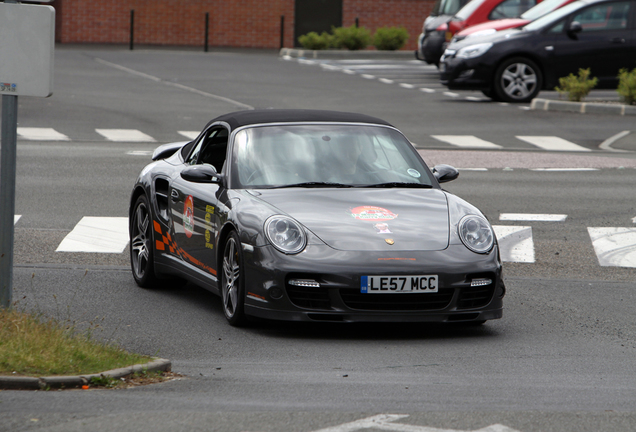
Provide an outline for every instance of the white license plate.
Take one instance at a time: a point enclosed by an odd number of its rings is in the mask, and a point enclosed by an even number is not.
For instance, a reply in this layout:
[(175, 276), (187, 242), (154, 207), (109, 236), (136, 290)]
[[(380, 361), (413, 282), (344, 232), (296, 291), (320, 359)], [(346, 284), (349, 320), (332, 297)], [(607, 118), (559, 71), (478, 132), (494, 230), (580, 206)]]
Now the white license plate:
[(361, 276), (361, 293), (371, 294), (422, 293), (434, 293), (438, 292), (438, 275), (412, 275), (408, 276)]

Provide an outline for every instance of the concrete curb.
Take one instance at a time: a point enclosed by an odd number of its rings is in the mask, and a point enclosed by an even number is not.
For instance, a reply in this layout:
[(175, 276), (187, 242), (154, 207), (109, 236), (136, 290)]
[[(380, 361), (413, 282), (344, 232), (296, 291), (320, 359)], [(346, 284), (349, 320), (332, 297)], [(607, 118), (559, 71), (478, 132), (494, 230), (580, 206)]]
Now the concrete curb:
[(536, 98), (532, 100), (530, 109), (535, 110), (554, 111), (573, 112), (585, 114), (606, 114), (626, 116), (627, 115), (636, 115), (636, 106), (621, 104), (609, 104), (589, 102), (574, 102)]
[(97, 377), (109, 377), (117, 379), (130, 375), (143, 372), (171, 371), (171, 361), (164, 359), (156, 358), (152, 361), (145, 364), (139, 364), (123, 368), (114, 369), (100, 373), (72, 376), (27, 377), (17, 376), (0, 376), (0, 390), (37, 390), (67, 388), (78, 388), (89, 384), (92, 378)]
[(280, 57), (300, 58), (311, 59), (392, 59), (415, 59), (415, 55), (413, 51), (407, 50), (389, 51), (367, 50), (310, 50), (302, 49), (282, 48), (279, 52)]

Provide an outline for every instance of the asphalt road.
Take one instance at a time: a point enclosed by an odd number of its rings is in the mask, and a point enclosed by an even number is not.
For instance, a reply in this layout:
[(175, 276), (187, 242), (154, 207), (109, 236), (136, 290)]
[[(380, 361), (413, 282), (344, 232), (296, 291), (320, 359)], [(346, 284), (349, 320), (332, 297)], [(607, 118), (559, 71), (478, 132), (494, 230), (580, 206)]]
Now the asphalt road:
[[(115, 391), (0, 392), (0, 431), (38, 430), (55, 431), (114, 430), (317, 431), (381, 414), (404, 414), (404, 418), (378, 420), (370, 430), (423, 431), (480, 429), (506, 431), (622, 431), (636, 428), (636, 327), (632, 316), (635, 293), (634, 268), (600, 266), (588, 233), (588, 227), (635, 227), (634, 153), (614, 153), (598, 149), (603, 141), (633, 127), (633, 118), (530, 111), (514, 106), (445, 96), (442, 91), (427, 93), (309, 64), (282, 60), (273, 52), (126, 51), (120, 48), (62, 47), (56, 53), (55, 95), (48, 99), (20, 98), (19, 127), (49, 127), (69, 137), (69, 141), (19, 140), (16, 212), (23, 215), (16, 227), (14, 297), (19, 306), (82, 325), (99, 322), (97, 337), (118, 342), (128, 350), (169, 358), (182, 379), (158, 385)], [(363, 325), (294, 324), (260, 321), (243, 330), (226, 325), (218, 298), (195, 286), (144, 290), (137, 288), (127, 268), (127, 250), (120, 254), (55, 253), (56, 247), (83, 216), (126, 217), (131, 184), (157, 144), (185, 138), (178, 132), (199, 130), (213, 116), (246, 107), (317, 108), (359, 111), (387, 119), (405, 132), (431, 164), (445, 162), (468, 169), (445, 188), (479, 206), (494, 224), (520, 226), (520, 222), (499, 221), (501, 213), (556, 213), (568, 215), (564, 222), (522, 222), (532, 228), (535, 256), (533, 263), (511, 262), (504, 265), (507, 289), (504, 318), (478, 327), (401, 324)], [(518, 140), (516, 136), (556, 136), (592, 150), (588, 152), (546, 152)], [(469, 134), (503, 146), (497, 151), (455, 149), (432, 136)], [(153, 136), (155, 143), (109, 143), (95, 129), (138, 129)], [(598, 169), (594, 171), (532, 171), (546, 167)], [(429, 69), (420, 80), (430, 87), (436, 82)], [(366, 426), (359, 423), (331, 430), (360, 430)]]

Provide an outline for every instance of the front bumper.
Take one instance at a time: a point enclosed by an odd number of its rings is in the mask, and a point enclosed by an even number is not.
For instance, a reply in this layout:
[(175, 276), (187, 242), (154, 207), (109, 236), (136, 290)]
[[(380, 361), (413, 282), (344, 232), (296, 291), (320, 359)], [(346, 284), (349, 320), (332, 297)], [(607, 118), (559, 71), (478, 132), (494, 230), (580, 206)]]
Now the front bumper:
[(438, 65), (441, 57), (444, 51), (445, 37), (445, 32), (441, 31), (428, 31), (423, 35), (421, 43), (421, 52), (424, 60), (428, 63)]
[[(451, 246), (444, 251), (424, 252), (401, 251), (390, 254), (380, 252), (338, 251), (327, 246), (311, 245), (305, 252), (294, 256), (284, 255), (269, 246), (254, 248), (248, 252), (244, 250), (245, 278), (245, 314), (272, 319), (298, 321), (367, 322), (461, 322), (480, 321), (501, 318), (505, 291), (501, 275), (501, 266), (496, 246), (488, 255), (478, 255), (459, 245)], [(361, 294), (360, 289), (360, 277), (367, 275), (412, 275), (436, 274), (439, 278), (439, 293), (413, 294)], [(314, 281), (319, 286), (305, 287), (291, 285), (290, 280)], [(485, 279), (493, 281), (486, 286), (471, 286), (472, 279)]]
[(450, 57), (445, 55), (441, 57), (440, 68), (440, 78), (441, 84), (446, 86), (452, 90), (490, 90), (494, 79), (494, 69), (486, 63), (481, 58), (469, 59)]

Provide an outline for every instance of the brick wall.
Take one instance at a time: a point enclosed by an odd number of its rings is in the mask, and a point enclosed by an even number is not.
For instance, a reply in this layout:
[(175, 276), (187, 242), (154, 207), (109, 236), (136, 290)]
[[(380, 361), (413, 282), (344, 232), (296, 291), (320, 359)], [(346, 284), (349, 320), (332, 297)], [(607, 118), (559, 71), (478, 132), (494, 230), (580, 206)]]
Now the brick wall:
[[(130, 42), (130, 12), (134, 9), (134, 40), (136, 44), (203, 46), (205, 35), (205, 14), (209, 12), (209, 46), (231, 47), (280, 48), (281, 16), (285, 16), (284, 27), (284, 46), (293, 47), (294, 11), (295, 0), (55, 0), (52, 5), (56, 8), (56, 42), (61, 43), (105, 43), (126, 44)], [(432, 8), (434, 0), (343, 0), (343, 25), (347, 26), (353, 24), (358, 16), (361, 25), (373, 32), (376, 28), (384, 26), (405, 26), (409, 32), (410, 38), (405, 49), (413, 50), (424, 19)]]

